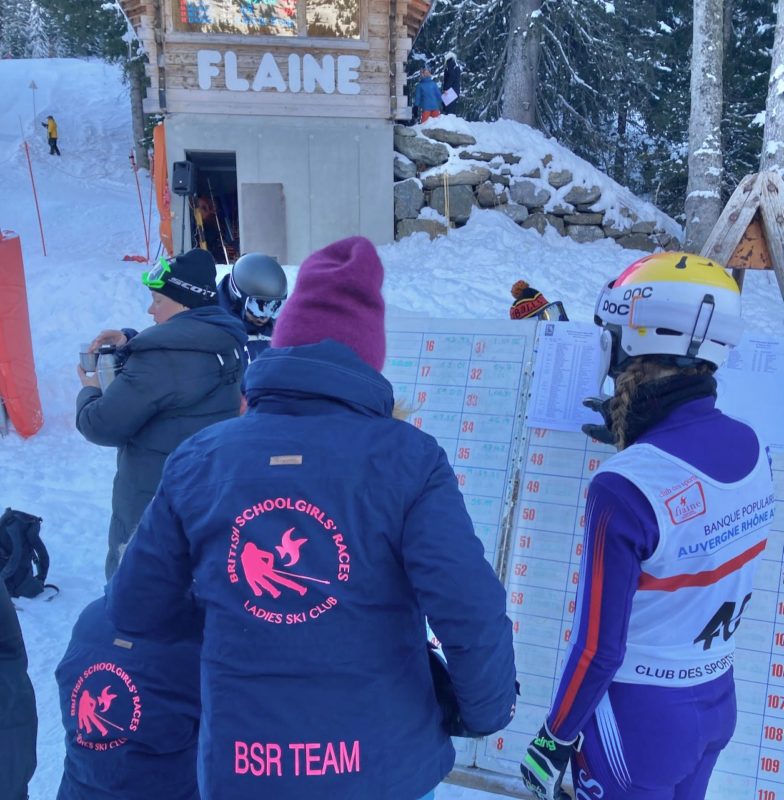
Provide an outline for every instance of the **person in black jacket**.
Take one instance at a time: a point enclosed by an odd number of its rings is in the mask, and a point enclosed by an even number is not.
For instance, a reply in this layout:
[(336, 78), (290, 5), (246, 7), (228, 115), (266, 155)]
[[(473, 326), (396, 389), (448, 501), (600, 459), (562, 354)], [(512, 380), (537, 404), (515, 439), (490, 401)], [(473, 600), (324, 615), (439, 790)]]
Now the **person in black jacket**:
[(153, 271), (143, 274), (143, 282), (151, 289), (152, 303), (148, 310), (157, 324), (139, 333), (130, 329), (102, 331), (91, 344), (93, 351), (106, 342), (117, 345), (125, 362), (121, 371), (103, 393), (95, 375), (89, 377), (80, 366), (78, 370), (83, 387), (76, 402), (76, 427), (91, 443), (118, 448), (117, 471), (114, 482), (106, 577), (110, 578), (145, 508), (155, 492), (166, 457), (184, 440), (208, 425), (239, 415), (245, 358), (243, 350), (247, 337), (241, 322), (217, 305), (215, 261), (208, 252), (197, 248), (171, 259), (163, 259)]
[(4, 582), (0, 578), (0, 780), (2, 787), (0, 794), (7, 800), (24, 800), (28, 797), (27, 786), (36, 768), (37, 717), (34, 691), (27, 673), (27, 658), (21, 631), (14, 607)]
[(66, 747), (65, 764), (57, 800), (199, 800), (196, 766), (200, 708), (199, 693), (199, 665), (203, 616), (189, 596), (176, 603), (177, 625), (171, 630), (144, 637), (129, 636), (116, 630), (107, 617), (104, 597), (92, 602), (84, 609), (75, 625), (68, 648), (56, 670)]
[(445, 113), (452, 114), (459, 114), (458, 108), (459, 98), (461, 91), (461, 70), (458, 64), (455, 53), (450, 51), (445, 55), (445, 63), (442, 87), (442, 95), (447, 93), (451, 88), (457, 96), (453, 101), (445, 105)]

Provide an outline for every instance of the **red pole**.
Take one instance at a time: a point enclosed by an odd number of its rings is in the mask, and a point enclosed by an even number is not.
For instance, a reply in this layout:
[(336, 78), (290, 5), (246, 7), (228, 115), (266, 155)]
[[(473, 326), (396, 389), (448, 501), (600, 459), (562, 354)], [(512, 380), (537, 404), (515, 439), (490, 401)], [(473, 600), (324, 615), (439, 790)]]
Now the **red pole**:
[(131, 150), (129, 157), (135, 178), (138, 197), (139, 200), (144, 232), (144, 236), (147, 249), (147, 260), (149, 263), (149, 240), (143, 204), (137, 170), (133, 150)]
[(44, 256), (47, 256), (41, 216), (33, 173), (31, 160), (27, 141), (25, 139), (24, 143), (31, 181), (35, 204), (36, 208), (43, 251)]

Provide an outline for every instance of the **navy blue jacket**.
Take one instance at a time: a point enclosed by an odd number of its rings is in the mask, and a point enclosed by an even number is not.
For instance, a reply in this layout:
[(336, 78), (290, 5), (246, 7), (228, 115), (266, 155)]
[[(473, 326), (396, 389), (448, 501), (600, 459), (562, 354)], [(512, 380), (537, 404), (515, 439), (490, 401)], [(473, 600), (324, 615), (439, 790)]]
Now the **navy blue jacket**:
[(235, 298), (231, 293), (229, 287), (229, 275), (225, 275), (217, 286), (217, 293), (219, 305), (243, 323), (247, 338), (246, 347), (250, 362), (269, 347), (274, 325), (274, 319), (261, 326), (257, 326), (247, 321), (244, 315), (244, 302)]
[(430, 76), (425, 78), (421, 78), (416, 88), (414, 103), (421, 111), (431, 111), (440, 110), (442, 104), (441, 93), (437, 85)]
[(516, 695), (511, 625), (505, 614), (505, 593), (483, 554), (446, 455), (434, 438), (392, 416), (392, 385), (342, 344), (328, 340), (315, 345), (268, 350), (247, 369), (248, 414), (199, 432), (169, 457), (157, 495), (149, 506), (110, 587), (109, 612), (120, 629), (142, 631), (175, 625), (166, 609), (195, 580), (206, 611), (202, 677), (202, 737), (200, 743), (200, 786), (204, 798), (299, 800), (416, 800), (433, 788), (452, 768), (455, 752), (442, 724), (429, 669), (424, 615), (444, 645), (464, 722), (469, 729), (489, 733), (509, 724)]
[(176, 624), (178, 641), (137, 637), (119, 633), (107, 618), (104, 597), (89, 604), (77, 620), (68, 649), (56, 670), (66, 742), (64, 773), (56, 800), (200, 800), (195, 777), (199, 720), (199, 655), (201, 639), (201, 619), (190, 603), (176, 601), (171, 610), (178, 609)]

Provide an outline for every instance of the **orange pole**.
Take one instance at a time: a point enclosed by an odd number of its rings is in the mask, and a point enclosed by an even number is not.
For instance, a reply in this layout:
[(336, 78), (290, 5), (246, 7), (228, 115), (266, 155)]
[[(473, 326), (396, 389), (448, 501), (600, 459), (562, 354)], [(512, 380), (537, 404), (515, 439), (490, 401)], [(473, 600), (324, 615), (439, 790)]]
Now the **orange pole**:
[(32, 167), (28, 144), (25, 139), (24, 144), (28, 165), (31, 181), (35, 204), (38, 218), (39, 228), (43, 251), (43, 255), (47, 257), (44, 235), (40, 210)]

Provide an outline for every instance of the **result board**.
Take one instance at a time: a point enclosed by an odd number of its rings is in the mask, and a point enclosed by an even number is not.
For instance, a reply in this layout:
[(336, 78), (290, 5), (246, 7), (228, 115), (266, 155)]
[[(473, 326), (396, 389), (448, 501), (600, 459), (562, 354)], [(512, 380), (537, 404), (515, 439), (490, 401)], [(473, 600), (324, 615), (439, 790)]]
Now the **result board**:
[[(615, 450), (583, 435), (579, 426), (592, 418), (580, 404), (583, 397), (598, 392), (596, 368), (598, 330), (592, 324), (438, 319), (388, 319), (386, 376), (394, 386), (395, 397), (411, 409), (410, 422), (435, 436), (448, 454), (486, 554), (507, 589), (507, 610), (513, 626), (515, 656), (521, 695), (515, 718), (506, 730), (481, 740), (456, 739), (457, 763), (491, 775), (519, 776), (519, 760), (549, 711), (568, 647), (575, 610), (588, 485), (595, 471)], [(739, 719), (733, 740), (720, 756), (707, 793), (708, 800), (784, 800), (784, 526), (779, 512), (756, 574), (754, 595), (737, 630), (735, 668)], [(720, 405), (728, 414), (751, 422), (770, 448), (778, 507), (784, 497), (784, 420), (771, 413), (784, 396), (784, 345), (770, 337), (747, 335), (718, 376)]]

